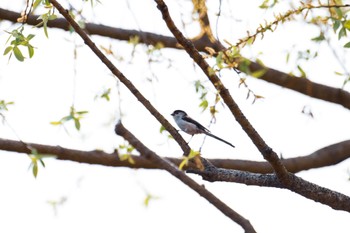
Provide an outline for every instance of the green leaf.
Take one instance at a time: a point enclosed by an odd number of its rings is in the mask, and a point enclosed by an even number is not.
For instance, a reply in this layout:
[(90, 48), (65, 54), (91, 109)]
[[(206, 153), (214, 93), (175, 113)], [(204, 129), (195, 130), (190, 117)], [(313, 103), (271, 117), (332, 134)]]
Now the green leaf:
[(79, 119), (75, 118), (74, 119), (75, 126), (77, 130), (80, 130), (80, 125), (81, 127)]
[(341, 38), (346, 36), (346, 30), (343, 26), (343, 28), (341, 28), (338, 34), (338, 39), (342, 39)]
[(38, 171), (38, 166), (36, 162), (32, 164), (32, 171), (35, 178), (37, 177)]
[(41, 2), (43, 0), (35, 0), (35, 2), (33, 4), (33, 10), (35, 10)]
[(207, 100), (203, 100), (200, 104), (199, 107), (203, 108), (203, 112), (206, 108), (207, 110), (208, 105), (209, 105)]
[(49, 38), (47, 29), (47, 25), (45, 22), (43, 25), (44, 32), (46, 37)]
[(264, 69), (261, 69), (257, 71), (251, 73), (251, 77), (252, 76), (256, 78), (259, 78), (263, 76), (266, 72), (268, 70)]
[(185, 156), (179, 165), (179, 170), (183, 170), (183, 167), (188, 164), (189, 159), (186, 157)]
[(223, 52), (219, 52), (219, 53), (216, 58), (216, 64), (220, 70), (221, 69), (224, 67), (223, 62), (224, 64), (223, 56)]
[(339, 20), (334, 20), (333, 28), (334, 32), (336, 32), (340, 26), (341, 25), (341, 21)]
[(345, 48), (350, 48), (350, 42), (349, 42), (345, 44), (344, 47)]
[(290, 53), (288, 52), (286, 56), (286, 63), (288, 63), (290, 58)]
[(324, 33), (320, 33), (320, 35), (311, 39), (313, 41), (318, 42), (326, 40), (325, 39)]
[(33, 46), (29, 45), (27, 46), (28, 48), (29, 57), (32, 58), (34, 54), (34, 50)]
[(53, 121), (51, 122), (50, 123), (50, 124), (55, 125), (60, 125), (63, 123), (60, 121)]
[(144, 200), (144, 205), (147, 207), (149, 204), (149, 202), (152, 197), (149, 193)]
[(106, 99), (108, 101), (110, 101), (110, 96), (109, 96), (111, 92), (111, 88), (109, 88), (103, 92), (100, 97)]
[(305, 71), (301, 68), (302, 67), (298, 65), (297, 67), (301, 74), (302, 79), (303, 78), (306, 78), (306, 74)]
[[(344, 74), (340, 72), (335, 71), (334, 73), (339, 76), (343, 76)], [(349, 41), (349, 43), (350, 43), (350, 42)]]
[(343, 13), (341, 9), (339, 8), (335, 8), (335, 10), (339, 19), (343, 18)]
[(14, 54), (17, 59), (18, 60), (22, 62), (24, 61), (24, 57), (22, 53), (18, 47), (16, 45), (13, 49)]
[(350, 20), (346, 20), (344, 23), (343, 27), (344, 25), (344, 29), (345, 28), (349, 30), (350, 30)]
[(79, 115), (87, 114), (89, 112), (87, 111), (77, 111), (79, 112), (75, 112)]
[(35, 35), (31, 34), (30, 33), (27, 37), (27, 41), (28, 41), (35, 37)]
[(48, 16), (48, 20), (53, 20), (57, 19), (57, 15), (53, 14), (52, 14)]
[(191, 150), (188, 156), (184, 157), (179, 166), (179, 170), (183, 170), (183, 167), (188, 164), (188, 161), (196, 157), (196, 156), (200, 156), (200, 152), (199, 151), (195, 151)]
[(162, 124), (160, 128), (160, 133), (162, 133), (166, 130), (164, 126)]
[(44, 163), (43, 159), (40, 158), (39, 161), (43, 167), (45, 167), (45, 163)]
[(5, 50), (3, 55), (5, 55), (12, 51), (13, 49), (13, 47), (12, 46), (8, 46)]

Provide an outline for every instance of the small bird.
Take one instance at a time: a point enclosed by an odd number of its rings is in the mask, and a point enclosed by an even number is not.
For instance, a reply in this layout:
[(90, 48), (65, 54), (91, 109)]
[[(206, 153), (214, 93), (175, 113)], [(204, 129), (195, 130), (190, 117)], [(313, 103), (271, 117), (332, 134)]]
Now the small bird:
[(176, 123), (179, 127), (180, 129), (189, 134), (193, 136), (195, 134), (199, 134), (203, 133), (207, 135), (223, 142), (233, 147), (235, 147), (235, 146), (228, 142), (210, 133), (210, 131), (202, 125), (187, 115), (187, 113), (181, 110), (176, 110), (170, 115), (172, 115)]

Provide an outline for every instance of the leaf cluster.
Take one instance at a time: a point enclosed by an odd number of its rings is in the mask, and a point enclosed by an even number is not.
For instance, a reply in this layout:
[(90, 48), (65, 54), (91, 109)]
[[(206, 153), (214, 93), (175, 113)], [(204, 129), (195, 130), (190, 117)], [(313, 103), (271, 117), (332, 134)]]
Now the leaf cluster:
[(88, 113), (88, 111), (76, 111), (75, 107), (73, 106), (71, 106), (69, 115), (63, 117), (58, 121), (49, 122), (53, 125), (62, 125), (69, 121), (73, 121), (76, 129), (79, 131), (81, 127), (81, 125), (80, 121), (84, 116), (84, 115)]
[(17, 29), (14, 29), (14, 30), (10, 32), (6, 31), (10, 35), (7, 41), (5, 42), (8, 43), (11, 39), (10, 46), (6, 47), (4, 52), (3, 55), (6, 55), (10, 53), (9, 59), (11, 58), (12, 54), (14, 54), (17, 60), (23, 62), (25, 58), (21, 50), (20, 51), (20, 46), (27, 47), (28, 51), (29, 57), (32, 58), (34, 54), (34, 48), (30, 43), (30, 42), (34, 37), (36, 35), (30, 34), (27, 36), (23, 34), (24, 28), (25, 27), (21, 26)]

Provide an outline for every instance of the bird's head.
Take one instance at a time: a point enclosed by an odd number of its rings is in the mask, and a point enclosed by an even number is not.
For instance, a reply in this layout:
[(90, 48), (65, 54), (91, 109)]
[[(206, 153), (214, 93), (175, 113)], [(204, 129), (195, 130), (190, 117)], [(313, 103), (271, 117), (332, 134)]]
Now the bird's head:
[(187, 116), (186, 112), (185, 112), (181, 110), (175, 110), (171, 115), (175, 118), (181, 118), (185, 116)]

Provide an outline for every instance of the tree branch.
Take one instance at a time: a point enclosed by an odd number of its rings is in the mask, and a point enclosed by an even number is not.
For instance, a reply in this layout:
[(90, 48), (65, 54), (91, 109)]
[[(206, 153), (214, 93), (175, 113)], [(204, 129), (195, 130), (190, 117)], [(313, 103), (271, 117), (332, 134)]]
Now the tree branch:
[[(83, 163), (103, 165), (106, 166), (135, 168), (152, 169), (161, 169), (158, 165), (149, 161), (144, 154), (131, 156), (135, 163), (133, 164), (126, 161), (121, 161), (118, 156), (118, 152), (112, 153), (107, 153), (99, 150), (91, 151), (84, 151), (65, 148), (58, 146), (53, 146), (3, 139), (0, 138), (0, 150), (30, 154), (31, 152), (26, 145), (29, 145), (37, 150), (39, 154), (47, 154), (55, 156), (57, 159)], [(350, 140), (331, 145), (316, 151), (309, 155), (286, 159), (283, 159), (282, 162), (286, 167), (289, 172), (296, 173), (301, 171), (333, 165), (341, 162), (350, 157)], [(229, 169), (265, 174), (273, 172), (272, 168), (268, 162), (263, 162), (229, 159), (209, 159), (209, 162), (218, 168)], [(167, 160), (170, 161), (177, 166), (181, 163), (181, 159), (169, 157), (163, 157)], [(192, 163), (184, 169), (195, 169), (196, 167)]]
[[(295, 77), (283, 72), (267, 67), (265, 67), (253, 61), (249, 61), (249, 67), (250, 72), (253, 72), (261, 70), (267, 70), (259, 79), (300, 93), (315, 98), (341, 105), (350, 110), (350, 93), (340, 88), (335, 88), (314, 82), (304, 78)], [(129, 30), (117, 28), (99, 24), (86, 23), (84, 28), (85, 32), (91, 35), (97, 35), (111, 38), (119, 40), (129, 41), (131, 37), (137, 36), (140, 40), (140, 42), (149, 45), (155, 45), (158, 43), (162, 43), (166, 48), (183, 49), (174, 37), (163, 36), (158, 34), (134, 30)], [(227, 50), (226, 48), (217, 41), (213, 42), (207, 38), (207, 35), (192, 39), (195, 46), (199, 51), (207, 53), (206, 47), (210, 47), (217, 51)], [(20, 13), (0, 8), (0, 19), (8, 20), (15, 23), (20, 16)], [(48, 27), (57, 28), (69, 31), (69, 24), (66, 20), (61, 18), (62, 19), (50, 20), (48, 23)], [(30, 25), (38, 25), (41, 21), (37, 19), (40, 15), (29, 15), (26, 23)]]
[(132, 145), (141, 153), (146, 155), (146, 157), (161, 167), (180, 180), (185, 184), (195, 191), (201, 196), (207, 200), (224, 214), (232, 220), (238, 224), (248, 233), (252, 233), (256, 232), (250, 222), (232, 209), (210, 192), (203, 186), (198, 184), (184, 173), (172, 164), (165, 160), (149, 149), (130, 132), (119, 122), (115, 128), (116, 133), (126, 139)]
[(194, 170), (189, 170), (188, 172), (197, 174), (202, 176), (203, 179), (213, 182), (216, 181), (222, 181), (239, 183), (243, 183), (247, 185), (256, 185), (261, 186), (281, 188), (285, 188), (297, 193), (307, 198), (323, 204), (327, 205), (336, 210), (341, 210), (345, 211), (350, 212), (350, 197), (340, 193), (314, 184), (310, 182), (304, 180), (294, 175), (290, 174), (290, 178), (291, 182), (286, 187), (281, 183), (275, 174), (269, 174), (265, 175), (239, 171), (217, 168), (209, 164), (204, 164), (205, 169), (204, 171)]

